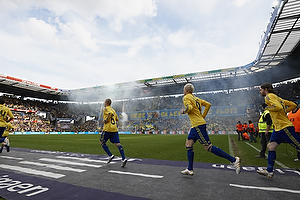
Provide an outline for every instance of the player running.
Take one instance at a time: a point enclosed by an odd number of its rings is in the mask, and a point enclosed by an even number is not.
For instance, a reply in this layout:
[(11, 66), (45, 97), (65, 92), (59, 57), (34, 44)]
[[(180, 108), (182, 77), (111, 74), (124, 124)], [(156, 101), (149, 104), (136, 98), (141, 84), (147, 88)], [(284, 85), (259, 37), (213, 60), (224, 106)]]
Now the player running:
[(8, 136), (10, 131), (14, 128), (13, 127), (11, 123), (7, 123), (6, 128), (3, 134), (1, 139), (0, 140), (1, 141), (2, 141), (0, 149), (0, 153), (2, 153), (4, 145), (5, 146), (8, 153), (10, 150), (10, 144)]
[[(241, 169), (240, 166), (240, 157), (233, 157), (217, 147), (212, 145), (207, 133), (206, 126), (206, 121), (204, 120), (210, 108), (211, 104), (208, 102), (197, 97), (192, 94), (194, 91), (194, 86), (189, 83), (184, 86), (183, 92), (184, 94), (183, 101), (184, 107), (181, 111), (181, 115), (187, 113), (191, 122), (192, 126), (190, 130), (186, 141), (186, 145), (188, 161), (188, 168), (180, 172), (185, 175), (194, 176), (193, 167), (194, 154), (193, 147), (194, 143), (198, 140), (204, 147), (207, 151), (211, 152), (217, 156), (225, 158), (231, 162), (234, 166), (237, 174), (239, 174)], [(202, 106), (206, 107), (202, 114)]]
[(270, 83), (263, 83), (260, 88), (260, 94), (265, 98), (265, 104), (263, 105), (264, 109), (268, 110), (275, 128), (270, 138), (270, 140), (267, 146), (268, 148), (268, 165), (267, 169), (257, 170), (257, 173), (261, 175), (267, 176), (268, 178), (272, 178), (274, 174), (273, 169), (276, 157), (276, 147), (281, 144), (284, 140), (290, 144), (290, 145), (300, 151), (300, 139), (296, 133), (293, 123), (287, 118), (287, 113), (294, 109), (297, 105), (291, 101), (285, 100), (277, 96), (275, 91)]
[(117, 146), (122, 157), (122, 160), (121, 167), (125, 167), (127, 160), (125, 157), (124, 151), (122, 146), (120, 143), (118, 131), (117, 126), (118, 117), (115, 111), (111, 106), (111, 99), (106, 99), (104, 103), (105, 108), (103, 110), (103, 119), (104, 125), (102, 135), (101, 133), (100, 143), (103, 149), (108, 155), (109, 157), (107, 163), (110, 163), (115, 156), (111, 153), (107, 145), (106, 144), (107, 140), (109, 139), (111, 143), (115, 144)]
[(10, 109), (4, 105), (5, 101), (3, 97), (0, 97), (0, 143), (4, 142), (5, 138), (5, 137), (2, 136), (7, 127), (7, 123), (11, 121), (14, 117)]

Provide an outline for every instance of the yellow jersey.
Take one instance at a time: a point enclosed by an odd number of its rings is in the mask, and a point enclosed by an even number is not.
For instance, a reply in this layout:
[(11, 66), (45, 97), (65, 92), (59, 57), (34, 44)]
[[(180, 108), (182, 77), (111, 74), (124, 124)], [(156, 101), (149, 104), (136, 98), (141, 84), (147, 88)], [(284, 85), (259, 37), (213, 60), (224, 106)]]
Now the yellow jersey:
[(117, 126), (118, 117), (114, 109), (109, 106), (106, 106), (103, 110), (103, 119), (106, 120), (106, 123), (104, 123), (103, 131), (110, 132), (116, 132), (118, 131)]
[[(188, 93), (190, 94), (186, 94), (183, 98), (183, 103), (185, 108), (184, 113), (187, 113), (191, 122), (192, 126), (192, 128), (201, 125), (206, 124), (206, 122), (204, 119), (206, 116), (211, 106), (212, 105), (208, 102), (197, 97), (192, 94)], [(206, 107), (205, 108), (204, 112), (202, 114), (202, 106)]]
[(7, 117), (8, 116), (13, 119), (14, 117), (10, 109), (2, 104), (0, 104), (0, 127), (6, 127), (7, 121), (6, 123)]
[(9, 134), (9, 132), (13, 127), (11, 123), (7, 123), (6, 128), (2, 136), (2, 137), (6, 137), (5, 136), (7, 137)]
[(279, 97), (276, 94), (270, 93), (266, 96), (265, 97), (265, 102), (267, 105), (266, 110), (269, 110), (270, 115), (276, 132), (277, 131), (284, 129), (284, 128), (294, 126), (292, 122), (288, 119), (287, 114), (289, 112), (295, 108), (296, 108), (297, 105), (291, 101), (285, 100)]

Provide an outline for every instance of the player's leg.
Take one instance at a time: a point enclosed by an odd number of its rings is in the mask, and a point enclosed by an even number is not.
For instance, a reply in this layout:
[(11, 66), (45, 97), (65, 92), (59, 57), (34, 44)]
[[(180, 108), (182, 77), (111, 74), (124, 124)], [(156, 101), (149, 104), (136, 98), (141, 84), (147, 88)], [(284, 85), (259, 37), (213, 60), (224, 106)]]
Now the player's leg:
[(273, 131), (273, 132), (271, 136), (270, 141), (267, 146), (268, 150), (268, 165), (267, 169), (259, 170), (257, 170), (257, 173), (261, 175), (267, 176), (269, 178), (273, 178), (273, 170), (276, 158), (276, 149), (279, 144), (283, 141), (283, 138), (281, 136), (280, 131)]
[(0, 138), (2, 138), (2, 136), (6, 128), (7, 127), (0, 127)]
[(228, 160), (232, 163), (233, 161), (234, 163), (236, 159), (232, 156), (231, 156), (225, 152), (221, 149), (217, 147), (212, 145), (207, 132), (206, 130), (206, 126), (202, 125), (197, 127), (196, 126), (196, 130), (199, 136), (198, 141), (204, 146), (205, 150), (210, 152), (220, 157), (226, 158)]
[(119, 136), (118, 132), (115, 132), (110, 139), (111, 142), (115, 144), (115, 145), (118, 149), (122, 158), (121, 163), (122, 161), (121, 167), (125, 167), (125, 166), (127, 162), (127, 158), (126, 160), (125, 155), (123, 147), (120, 142)]
[(109, 138), (109, 132), (102, 132), (100, 139), (100, 144), (105, 152), (106, 152), (109, 157), (109, 158), (107, 162), (108, 163), (112, 162), (111, 161), (114, 157), (114, 156), (110, 151), (107, 145), (106, 144), (106, 143)]
[(198, 141), (204, 146), (205, 150), (210, 152), (220, 157), (222, 157), (228, 160), (233, 164), (236, 169), (236, 173), (239, 174), (240, 172), (240, 158), (238, 157), (234, 157), (225, 152), (221, 149), (217, 147), (212, 145), (209, 138), (206, 128), (206, 124), (204, 125), (203, 125), (196, 127), (197, 134), (199, 135)]
[(188, 139), (187, 138), (186, 143), (187, 157), (189, 162), (188, 167), (189, 170), (193, 170), (194, 154), (193, 146), (194, 144), (194, 140), (192, 139)]
[(4, 142), (5, 138), (6, 137), (1, 137), (0, 140), (1, 147), (0, 148), (0, 153), (2, 153), (4, 145), (6, 144)]
[(191, 177), (194, 173), (193, 170), (194, 154), (193, 145), (197, 138), (196, 139), (195, 132), (196, 132), (194, 128), (192, 128), (189, 132), (188, 136), (186, 140), (186, 144), (185, 145), (187, 150), (188, 166), (188, 168), (180, 172), (185, 175), (191, 175)]
[(7, 138), (6, 136), (5, 140), (4, 140), (7, 151), (8, 153), (10, 150), (10, 144), (8, 136)]
[(268, 164), (267, 171), (269, 172), (273, 172), (273, 168), (275, 163), (276, 157), (276, 149), (279, 144), (277, 142), (273, 141), (271, 142), (267, 145), (268, 151)]
[(300, 149), (300, 138), (299, 136), (295, 131), (294, 127), (288, 127), (282, 130), (286, 133), (283, 135), (283, 139), (293, 147), (299, 151)]

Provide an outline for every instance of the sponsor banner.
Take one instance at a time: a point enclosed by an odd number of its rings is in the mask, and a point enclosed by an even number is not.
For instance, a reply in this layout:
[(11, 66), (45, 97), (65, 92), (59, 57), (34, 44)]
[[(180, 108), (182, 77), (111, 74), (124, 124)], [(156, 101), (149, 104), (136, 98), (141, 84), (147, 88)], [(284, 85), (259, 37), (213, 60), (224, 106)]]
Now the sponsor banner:
[(75, 132), (61, 132), (61, 134), (75, 134)]
[(61, 134), (61, 132), (49, 132), (49, 134)]
[[(129, 120), (138, 120), (157, 119), (164, 119), (181, 118), (185, 118), (189, 117), (185, 114), (181, 114), (179, 109), (171, 109), (167, 110), (159, 110), (151, 111), (131, 112), (125, 114), (127, 115)], [(242, 116), (246, 115), (247, 111), (247, 107), (248, 108), (252, 106), (212, 106), (209, 111), (207, 115), (207, 117), (213, 117), (218, 116), (222, 117), (231, 116)], [(120, 119), (123, 117), (121, 113), (117, 113)]]
[(117, 133), (122, 134), (131, 134), (131, 132), (127, 131), (128, 132), (120, 131)]
[(45, 134), (45, 132), (23, 132), (23, 134)]
[[(39, 135), (48, 134), (52, 135), (63, 134), (81, 134), (79, 135), (88, 134), (101, 134), (101, 131), (100, 133), (98, 132), (61, 132), (16, 132), (11, 134), (18, 135)], [(189, 132), (181, 131), (176, 131), (172, 130), (168, 131), (165, 130), (161, 131), (138, 131), (134, 132), (128, 131), (118, 131), (119, 134), (186, 134)], [(216, 132), (212, 131), (208, 131), (208, 134), (226, 134), (226, 132), (224, 131), (218, 131)], [(232, 134), (237, 134), (235, 133), (229, 133)]]
[[(13, 134), (18, 135), (22, 135), (26, 134), (27, 135), (32, 134), (30, 135), (35, 134), (101, 134), (98, 132), (77, 132), (79, 133), (75, 132), (51, 132), (47, 133), (43, 132), (16, 132)], [(131, 134), (133, 133), (128, 131), (126, 132), (120, 131), (117, 133), (122, 134)]]
[[(129, 119), (132, 120), (146, 120), (147, 118), (147, 112), (135, 112), (133, 113), (129, 113)], [(119, 113), (118, 115), (120, 115)]]
[(45, 134), (45, 132), (14, 132), (15, 135), (20, 135), (33, 134)]
[[(99, 134), (99, 132), (78, 132), (78, 134)], [(75, 134), (76, 134), (76, 133), (75, 132)]]

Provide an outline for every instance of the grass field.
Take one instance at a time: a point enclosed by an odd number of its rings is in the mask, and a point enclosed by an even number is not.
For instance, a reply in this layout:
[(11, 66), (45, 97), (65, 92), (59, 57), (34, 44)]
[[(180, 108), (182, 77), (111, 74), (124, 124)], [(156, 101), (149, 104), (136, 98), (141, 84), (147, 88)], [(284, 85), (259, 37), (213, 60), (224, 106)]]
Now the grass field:
[[(120, 140), (125, 152), (125, 156), (132, 158), (145, 158), (179, 161), (187, 161), (185, 143), (187, 135), (124, 135), (120, 134)], [(99, 143), (100, 135), (10, 135), (11, 147), (16, 147), (32, 149), (58, 151), (79, 153), (94, 154), (100, 155), (105, 154)], [(237, 135), (210, 135), (211, 142), (228, 153), (229, 153), (229, 137), (231, 138), (234, 156), (240, 156), (242, 161), (242, 166), (267, 166), (267, 159), (255, 158), (258, 152), (244, 141), (237, 141)], [(284, 143), (277, 148), (277, 160), (285, 165), (289, 168), (300, 168), (300, 162), (295, 162), (293, 161), (296, 156), (296, 150), (288, 144)], [(220, 163), (228, 164), (227, 160), (219, 157), (209, 152), (205, 151), (202, 145), (198, 143), (194, 144), (195, 158), (195, 162)], [(111, 152), (117, 156), (119, 156), (118, 149), (108, 141)], [(259, 137), (258, 142), (250, 144), (259, 149), (260, 149)], [(276, 163), (274, 167), (280, 167)]]

